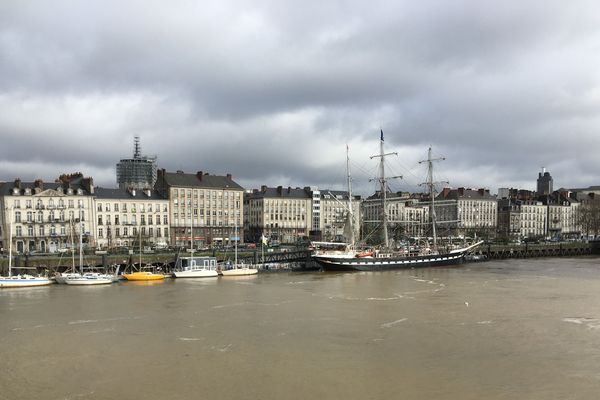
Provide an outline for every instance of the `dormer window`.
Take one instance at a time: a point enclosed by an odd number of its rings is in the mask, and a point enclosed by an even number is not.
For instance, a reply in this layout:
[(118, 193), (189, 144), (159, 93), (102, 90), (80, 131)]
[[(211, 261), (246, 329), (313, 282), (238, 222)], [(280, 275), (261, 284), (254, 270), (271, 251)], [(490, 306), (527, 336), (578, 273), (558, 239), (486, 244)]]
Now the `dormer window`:
[(57, 187), (56, 191), (61, 194), (63, 193), (63, 188), (61, 187)]
[(72, 188), (68, 188), (67, 190), (67, 194), (70, 195), (74, 194), (73, 193), (73, 189)]
[(25, 191), (25, 195), (31, 195), (31, 190), (30, 188), (26, 188)]
[(77, 189), (77, 195), (83, 195), (83, 193), (82, 189)]
[(19, 195), (20, 191), (19, 188), (15, 187), (14, 189), (13, 187), (13, 195)]

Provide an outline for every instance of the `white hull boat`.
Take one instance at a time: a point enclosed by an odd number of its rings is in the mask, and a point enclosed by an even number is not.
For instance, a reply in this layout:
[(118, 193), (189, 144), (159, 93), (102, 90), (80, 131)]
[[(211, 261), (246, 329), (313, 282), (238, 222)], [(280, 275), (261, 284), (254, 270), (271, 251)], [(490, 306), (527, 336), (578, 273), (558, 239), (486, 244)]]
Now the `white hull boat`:
[(0, 288), (10, 288), (27, 287), (44, 286), (52, 284), (52, 282), (50, 279), (42, 277), (37, 277), (29, 275), (16, 275), (14, 276), (4, 277), (0, 277)]

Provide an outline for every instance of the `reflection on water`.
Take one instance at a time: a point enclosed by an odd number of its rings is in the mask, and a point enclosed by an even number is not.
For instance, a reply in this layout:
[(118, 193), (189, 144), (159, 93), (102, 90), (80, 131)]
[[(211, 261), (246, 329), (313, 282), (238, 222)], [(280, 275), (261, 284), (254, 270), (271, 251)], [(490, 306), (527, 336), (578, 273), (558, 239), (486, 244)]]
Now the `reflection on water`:
[(433, 268), (372, 273), (282, 273), (212, 279), (187, 279), (141, 282), (122, 282), (97, 289), (56, 285), (51, 287), (0, 291), (0, 354), (3, 366), (0, 375), (0, 398), (184, 399), (207, 398), (240, 399), (499, 399), (596, 399), (600, 378), (600, 259), (583, 257), (575, 259), (513, 260), (472, 264), (450, 268)]

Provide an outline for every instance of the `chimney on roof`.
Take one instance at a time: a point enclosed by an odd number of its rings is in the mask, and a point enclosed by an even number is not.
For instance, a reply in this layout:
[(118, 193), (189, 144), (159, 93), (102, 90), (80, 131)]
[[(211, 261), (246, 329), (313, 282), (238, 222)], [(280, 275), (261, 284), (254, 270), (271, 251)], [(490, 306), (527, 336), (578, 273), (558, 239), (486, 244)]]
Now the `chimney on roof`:
[(228, 180), (232, 180), (232, 174), (228, 173), (227, 172), (226, 176)]
[(94, 194), (94, 190), (93, 179), (90, 177), (89, 177), (81, 180), (81, 184), (85, 190), (86, 189), (90, 194)]
[(198, 179), (198, 180), (202, 181), (203, 171), (198, 171), (196, 175)]
[(465, 188), (463, 187), (459, 188), (458, 189), (458, 194), (461, 196), (465, 195), (464, 194)]
[(266, 185), (262, 185), (261, 188), (261, 192), (266, 193), (267, 189), (267, 186)]
[(288, 185), (287, 193), (289, 194), (291, 191), (291, 187), (289, 186)]
[(449, 187), (445, 187), (442, 192), (442, 196), (446, 199), (449, 194), (451, 190)]
[(21, 189), (21, 180), (20, 178), (16, 178), (14, 182), (14, 187), (19, 188), (17, 189)]
[(478, 189), (478, 192), (480, 196), (484, 196), (485, 192), (486, 191), (482, 188)]
[(37, 179), (36, 181), (35, 179), (34, 186), (36, 188), (40, 188), (38, 189), (43, 190), (43, 180), (39, 179)]
[(277, 188), (277, 192), (281, 197), (282, 193), (282, 186), (278, 186)]

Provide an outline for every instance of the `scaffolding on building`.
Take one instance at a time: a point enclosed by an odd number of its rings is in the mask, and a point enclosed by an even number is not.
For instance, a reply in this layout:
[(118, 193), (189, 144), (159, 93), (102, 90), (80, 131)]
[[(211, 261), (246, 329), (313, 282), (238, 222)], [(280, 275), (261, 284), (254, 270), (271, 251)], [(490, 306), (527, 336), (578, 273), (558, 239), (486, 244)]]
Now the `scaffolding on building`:
[(153, 188), (157, 178), (156, 156), (142, 156), (141, 151), (140, 136), (134, 136), (134, 149), (133, 158), (120, 160), (116, 167), (117, 177), (117, 183), (121, 189), (126, 189), (130, 188), (137, 189), (142, 189)]

